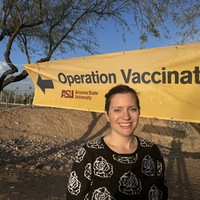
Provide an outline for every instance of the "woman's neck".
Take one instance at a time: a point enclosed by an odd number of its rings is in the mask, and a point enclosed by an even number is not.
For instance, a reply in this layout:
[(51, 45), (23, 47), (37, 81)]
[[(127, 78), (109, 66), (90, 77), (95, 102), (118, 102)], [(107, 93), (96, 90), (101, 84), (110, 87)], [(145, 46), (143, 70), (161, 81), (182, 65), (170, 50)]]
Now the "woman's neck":
[(132, 135), (129, 137), (117, 136), (110, 133), (104, 137), (104, 141), (109, 147), (111, 149), (117, 153), (122, 154), (127, 154), (134, 153), (136, 151), (138, 144), (136, 136)]

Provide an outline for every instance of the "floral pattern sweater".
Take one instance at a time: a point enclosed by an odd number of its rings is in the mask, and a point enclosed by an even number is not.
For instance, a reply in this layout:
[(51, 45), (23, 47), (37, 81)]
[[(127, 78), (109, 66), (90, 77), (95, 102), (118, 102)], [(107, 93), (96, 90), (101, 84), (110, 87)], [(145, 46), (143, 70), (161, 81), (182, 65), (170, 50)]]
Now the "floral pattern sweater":
[(119, 154), (113, 151), (107, 146), (102, 137), (92, 141), (81, 147), (76, 156), (72, 170), (69, 176), (66, 198), (68, 200), (135, 200), (164, 200), (168, 199), (168, 189), (164, 175), (165, 171), (164, 160), (157, 146), (154, 144), (143, 139), (137, 137), (138, 141), (138, 148), (133, 154)]

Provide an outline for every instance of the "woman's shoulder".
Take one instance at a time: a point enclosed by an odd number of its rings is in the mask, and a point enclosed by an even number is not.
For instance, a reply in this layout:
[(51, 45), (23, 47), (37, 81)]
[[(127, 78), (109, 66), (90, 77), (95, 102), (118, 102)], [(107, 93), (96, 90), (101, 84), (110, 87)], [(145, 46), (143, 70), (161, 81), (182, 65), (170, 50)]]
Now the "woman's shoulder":
[(87, 142), (83, 144), (78, 147), (76, 153), (75, 151), (74, 161), (80, 163), (83, 159), (84, 158), (88, 159), (88, 158), (90, 159), (95, 155), (97, 151), (96, 150), (105, 148), (104, 147), (103, 142), (102, 144), (102, 139), (100, 138), (96, 138), (98, 139), (95, 139), (88, 141)]
[(136, 137), (138, 138), (138, 143), (140, 145), (138, 146), (143, 148), (150, 149), (148, 148), (160, 151), (158, 145), (151, 141), (149, 141), (140, 137)]
[(144, 147), (148, 147), (146, 148), (150, 147), (149, 148), (154, 146), (156, 145), (152, 142), (137, 136), (138, 140), (139, 146)]
[(80, 147), (88, 150), (99, 149), (104, 149), (104, 145), (102, 137), (98, 137), (100, 138), (96, 138), (88, 141), (82, 146)]
[(150, 153), (150, 152), (154, 154), (155, 152), (155, 155), (159, 155), (162, 154), (159, 147), (158, 146), (158, 145), (152, 142), (142, 138), (138, 137), (139, 148), (143, 148), (143, 150), (141, 151), (146, 152)]

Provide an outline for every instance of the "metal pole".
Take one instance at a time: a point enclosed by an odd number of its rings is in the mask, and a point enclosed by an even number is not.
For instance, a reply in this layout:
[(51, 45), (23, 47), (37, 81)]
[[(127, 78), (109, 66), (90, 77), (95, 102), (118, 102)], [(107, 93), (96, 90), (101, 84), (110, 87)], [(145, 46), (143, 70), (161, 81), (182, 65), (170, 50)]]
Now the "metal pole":
[(8, 96), (6, 94), (6, 108), (8, 108)]

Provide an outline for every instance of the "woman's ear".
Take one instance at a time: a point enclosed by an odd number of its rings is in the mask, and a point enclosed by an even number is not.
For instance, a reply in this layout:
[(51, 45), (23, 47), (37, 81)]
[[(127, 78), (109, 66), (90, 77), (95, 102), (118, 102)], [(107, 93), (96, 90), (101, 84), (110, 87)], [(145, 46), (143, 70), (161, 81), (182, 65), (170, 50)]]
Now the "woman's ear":
[(107, 112), (106, 111), (105, 116), (108, 122), (110, 122), (110, 120)]

